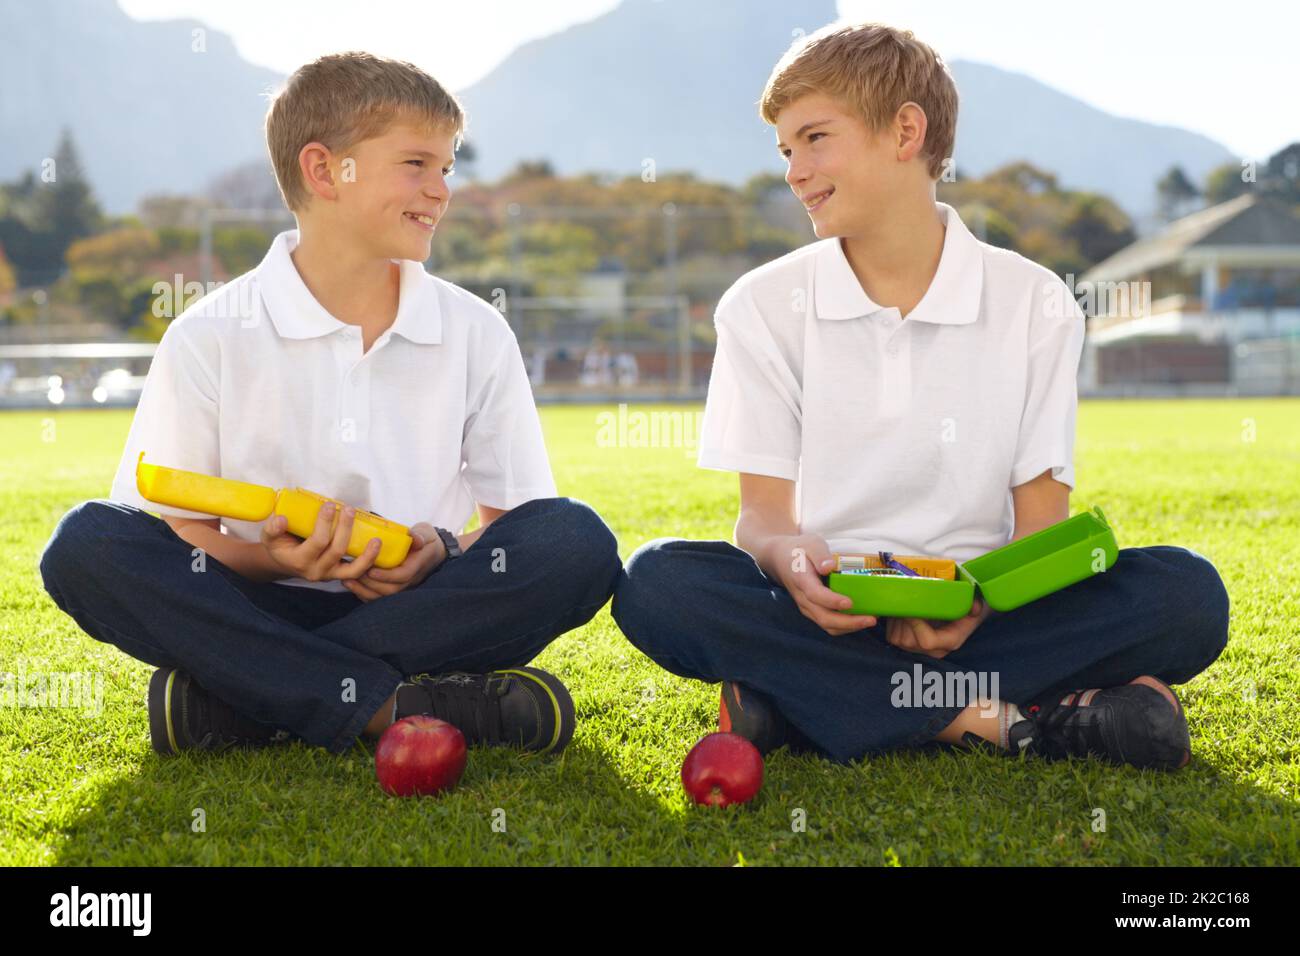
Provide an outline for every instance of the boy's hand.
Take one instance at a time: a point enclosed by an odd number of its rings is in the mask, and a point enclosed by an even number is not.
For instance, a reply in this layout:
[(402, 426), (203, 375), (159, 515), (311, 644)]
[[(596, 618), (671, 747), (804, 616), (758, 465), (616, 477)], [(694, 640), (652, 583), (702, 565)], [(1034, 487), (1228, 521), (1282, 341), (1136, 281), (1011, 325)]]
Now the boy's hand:
[(980, 596), (976, 596), (971, 611), (965, 616), (953, 621), (931, 623), (925, 620), (916, 618), (887, 618), (886, 629), (886, 641), (895, 647), (940, 659), (961, 647), (978, 626), (991, 615), (992, 611)]
[(304, 540), (287, 531), (287, 519), (280, 515), (272, 515), (262, 526), (261, 541), (272, 560), (284, 573), (310, 581), (341, 580), (347, 581), (361, 577), (370, 569), (380, 550), (379, 538), (372, 539), (362, 554), (355, 559), (344, 560), (351, 533), (355, 510), (346, 506), (332, 535), (329, 531), (335, 505), (330, 503), (321, 507), (312, 535)]
[(772, 551), (780, 582), (790, 594), (803, 614), (834, 637), (859, 631), (877, 624), (875, 617), (842, 613), (853, 605), (852, 598), (831, 591), (820, 578), (834, 570), (835, 562), (824, 539), (816, 535), (799, 535), (779, 538)]
[(343, 580), (347, 589), (362, 601), (371, 601), (419, 584), (446, 559), (446, 548), (432, 525), (422, 522), (411, 526), (412, 545), (402, 564), (389, 569), (369, 568), (363, 575), (353, 580)]

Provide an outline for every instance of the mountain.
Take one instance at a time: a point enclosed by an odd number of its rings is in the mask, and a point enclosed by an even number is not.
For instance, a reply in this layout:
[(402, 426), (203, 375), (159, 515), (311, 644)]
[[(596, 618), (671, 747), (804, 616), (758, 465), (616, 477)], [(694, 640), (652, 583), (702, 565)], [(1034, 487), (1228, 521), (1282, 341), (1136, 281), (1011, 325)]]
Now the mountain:
[[(689, 168), (702, 177), (740, 183), (755, 173), (783, 170), (772, 131), (758, 118), (756, 105), (772, 67), (800, 30), (807, 34), (838, 17), (833, 0), (793, 4), (783, 0), (626, 0), (608, 14), (521, 46), (488, 75), (460, 94), (469, 114), (468, 136), (477, 150), (476, 173), (488, 179), (499, 177), (521, 160), (546, 156), (560, 173), (597, 170), (639, 175), (644, 159), (653, 157), (658, 171)], [(1113, 116), (1031, 78), (981, 63), (952, 61), (961, 101), (955, 153), (959, 175), (979, 176), (1006, 162), (1023, 159), (1056, 173), (1062, 186), (1103, 191), (1138, 216), (1154, 208), (1154, 182), (1176, 162), (1198, 183), (1213, 166), (1235, 159), (1227, 148), (1209, 138), (1177, 128)]]
[[(112, 214), (132, 211), (141, 195), (163, 192), (197, 192), (218, 173), (267, 153), (261, 127), (267, 104), (262, 96), (283, 82), (281, 74), (245, 63), (227, 36), (190, 19), (143, 23), (127, 17), (112, 0), (57, 0), (47, 3), (0, 0), (0, 181), (11, 181), (27, 170), (40, 171), (41, 160), (53, 155), (61, 125), (70, 125), (86, 173), (102, 205)], [(195, 51), (195, 30), (202, 30), (203, 53)]]
[[(835, 0), (626, 0), (605, 15), (522, 45), (480, 81), (459, 93), (469, 112), (468, 137), (476, 149), (475, 173), (494, 180), (525, 159), (547, 158), (560, 173), (597, 171), (640, 176), (648, 159), (660, 174), (687, 169), (704, 178), (740, 183), (756, 173), (782, 171), (772, 130), (757, 117), (757, 99), (776, 59), (800, 33), (809, 33), (837, 17)], [(128, 18), (112, 0), (59, 0), (48, 4), (0, 0), (0, 181), (12, 180), (53, 153), (60, 125), (70, 125), (95, 191), (109, 212), (130, 212), (143, 194), (200, 191), (222, 173), (254, 161), (267, 168), (262, 130), (266, 93), (280, 85), (283, 75), (243, 62), (227, 36), (207, 28), (205, 53), (191, 51), (196, 21), (139, 22)], [(1173, 127), (1116, 117), (1026, 76), (981, 63), (953, 61), (961, 102), (956, 150), (958, 174), (974, 177), (1021, 158), (1057, 174), (1062, 186), (1105, 192), (1140, 219), (1154, 208), (1154, 182), (1172, 165), (1180, 164), (1195, 183), (1234, 154), (1212, 139)]]
[(951, 64), (960, 100), (955, 152), (958, 175), (978, 177), (1009, 161), (1021, 158), (1056, 174), (1062, 187), (1093, 190), (1110, 196), (1129, 212), (1142, 218), (1155, 209), (1155, 183), (1173, 164), (1181, 165), (1193, 182), (1200, 184), (1211, 168), (1237, 159), (1225, 146), (1203, 135), (1174, 127), (1114, 116), (1026, 76), (981, 63), (955, 61)]
[(702, 178), (739, 182), (756, 173), (782, 167), (772, 132), (757, 115), (757, 102), (771, 68), (799, 30), (808, 33), (837, 18), (835, 0), (812, 0), (795, 5), (786, 0), (627, 0), (603, 16), (520, 46), (487, 76), (459, 94), (469, 114), (468, 137), (477, 152), (476, 173), (493, 180), (524, 158), (548, 157), (559, 172), (597, 170), (640, 176), (644, 160), (653, 159), (658, 172), (689, 169)]

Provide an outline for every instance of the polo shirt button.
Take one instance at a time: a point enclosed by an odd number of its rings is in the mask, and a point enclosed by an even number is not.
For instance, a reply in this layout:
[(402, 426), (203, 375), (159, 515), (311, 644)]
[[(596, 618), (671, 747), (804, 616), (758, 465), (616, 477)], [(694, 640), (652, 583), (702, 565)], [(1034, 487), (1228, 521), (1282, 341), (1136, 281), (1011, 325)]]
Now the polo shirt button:
[(897, 346), (892, 345), (888, 347), (888, 354), (893, 355), (897, 355), (899, 350)]

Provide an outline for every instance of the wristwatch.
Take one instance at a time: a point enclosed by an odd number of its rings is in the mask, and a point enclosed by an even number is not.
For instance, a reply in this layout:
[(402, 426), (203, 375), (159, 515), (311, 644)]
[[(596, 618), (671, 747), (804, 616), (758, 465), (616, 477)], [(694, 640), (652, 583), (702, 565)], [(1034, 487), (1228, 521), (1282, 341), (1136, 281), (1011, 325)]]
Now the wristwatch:
[(446, 561), (461, 556), (463, 552), (456, 537), (452, 533), (445, 529), (440, 527), (435, 527), (435, 531), (443, 543), (446, 549)]

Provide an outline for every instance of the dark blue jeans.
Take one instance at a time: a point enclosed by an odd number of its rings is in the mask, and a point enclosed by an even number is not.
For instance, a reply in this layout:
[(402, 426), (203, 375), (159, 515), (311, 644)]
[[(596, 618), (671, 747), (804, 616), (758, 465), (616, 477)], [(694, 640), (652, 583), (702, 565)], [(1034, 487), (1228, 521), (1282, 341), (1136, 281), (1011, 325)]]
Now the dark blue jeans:
[(207, 554), (205, 571), (194, 571), (195, 551), (161, 519), (129, 505), (97, 498), (77, 505), (60, 520), (39, 561), (48, 594), (87, 634), (151, 665), (179, 667), (245, 716), (339, 754), (347, 750), (402, 679), (417, 672), (478, 671), (525, 665), (558, 636), (589, 621), (608, 600), (621, 569), (615, 537), (591, 507), (567, 497), (527, 501), (495, 520), (463, 555), (442, 565), (417, 586), (366, 603), (353, 595), (249, 580)]
[(671, 673), (708, 682), (737, 681), (769, 696), (784, 716), (830, 759), (844, 763), (868, 754), (927, 744), (965, 708), (947, 698), (927, 705), (925, 696), (899, 689), (941, 681), (952, 687), (957, 674), (986, 675), (983, 686), (991, 688), (996, 673), (998, 698), (1025, 707), (1077, 689), (1121, 685), (1141, 675), (1153, 675), (1167, 683), (1183, 683), (1209, 666), (1226, 647), (1230, 601), (1219, 575), (1207, 558), (1181, 547), (1162, 546), (1122, 549), (1110, 570), (983, 622), (959, 649), (940, 659), (899, 649), (885, 641), (886, 618), (864, 631), (835, 638), (803, 615), (785, 588), (768, 578), (748, 554), (726, 542), (663, 538), (645, 544), (629, 560), (614, 594), (612, 615), (631, 643)]

